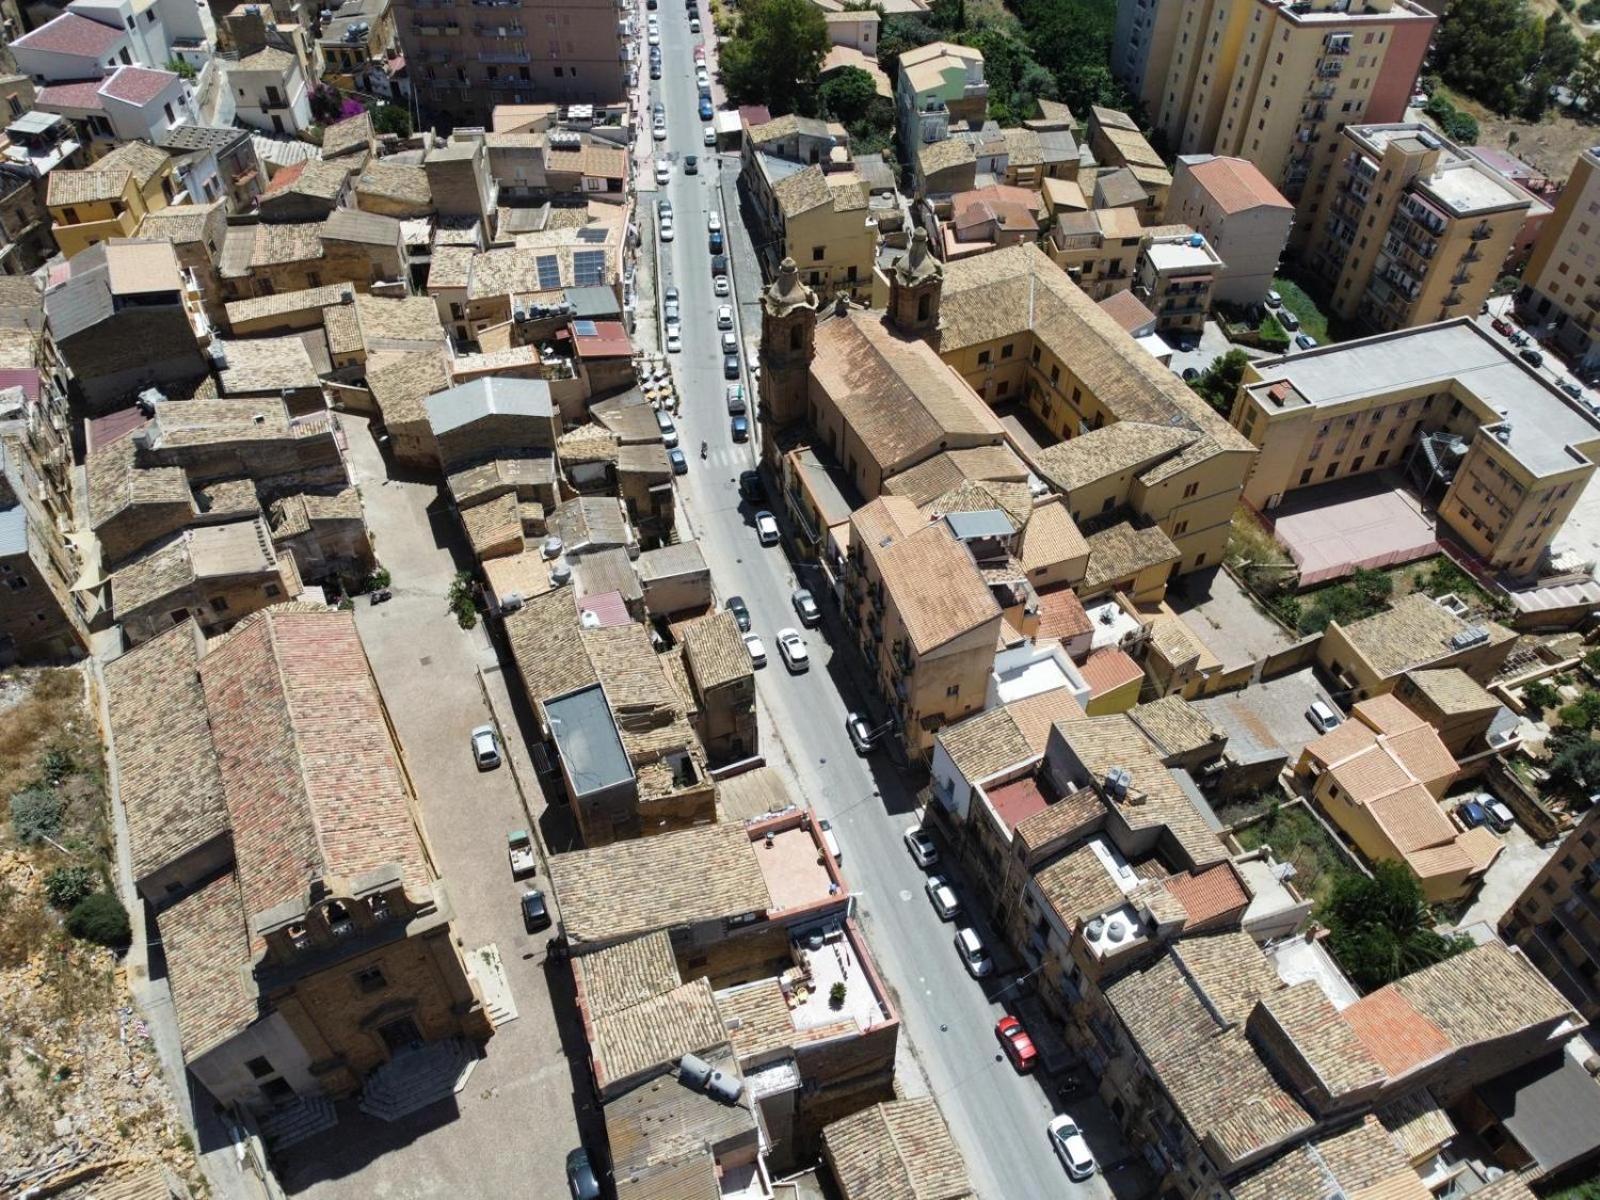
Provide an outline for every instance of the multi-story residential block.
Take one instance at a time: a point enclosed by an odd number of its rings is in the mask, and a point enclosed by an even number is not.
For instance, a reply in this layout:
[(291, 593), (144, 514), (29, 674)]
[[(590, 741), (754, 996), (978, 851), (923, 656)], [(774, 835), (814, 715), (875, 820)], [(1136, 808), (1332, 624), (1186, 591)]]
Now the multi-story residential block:
[(1334, 191), (1331, 175), (1342, 148), (1336, 130), (1341, 123), (1391, 123), (1402, 119), (1438, 18), (1414, 0), (1376, 0), (1357, 9), (1343, 0), (1309, 0), (1294, 4), (1273, 0), (1121, 0), (1111, 66), (1145, 103), (1155, 127), (1178, 154), (1213, 153), (1250, 159), (1300, 212), (1290, 238), (1296, 243), (1307, 237)]
[(391, 0), (357, 0), (340, 6), (330, 21), (322, 22), (315, 49), (322, 60), (322, 79), (334, 86), (377, 95), (389, 100), (397, 97), (401, 82), (396, 77), (403, 69), (403, 63), (396, 63), (400, 43)]
[(113, 238), (133, 238), (146, 214), (163, 209), (172, 201), (178, 189), (173, 160), (163, 151), (143, 142), (128, 142), (84, 170), (58, 169), (50, 174), (46, 199), (52, 222), (52, 235), (64, 255), (70, 259), (86, 248)]
[(1496, 280), (1502, 264), (1525, 219), (1532, 197), (1421, 124), (1344, 126), (1339, 136), (1347, 152), (1337, 160), (1331, 178), (1333, 190), (1304, 249), (1305, 262), (1328, 282), (1331, 311), (1381, 332), (1478, 313)]
[(1588, 371), (1600, 363), (1600, 337), (1595, 334), (1596, 319), (1600, 311), (1600, 295), (1592, 263), (1600, 254), (1600, 147), (1585, 150), (1576, 161), (1552, 215), (1544, 224), (1525, 269), (1515, 303), (1524, 319), (1553, 329), (1557, 345), (1575, 358), (1581, 369)]
[(1243, 498), (1258, 509), (1271, 510), (1293, 489), (1404, 464), (1419, 491), (1435, 500), (1438, 519), (1469, 550), (1494, 570), (1531, 574), (1592, 474), (1600, 445), (1600, 421), (1515, 357), (1514, 351), (1469, 317), (1251, 363), (1229, 419), (1260, 451)]
[(837, 1120), (823, 1130), (823, 1159), (843, 1200), (870, 1200), (890, 1194), (921, 1200), (961, 1200), (974, 1194), (963, 1159), (934, 1098), (923, 1097), (883, 1102), (850, 1117)]
[(772, 265), (789, 258), (801, 267), (806, 281), (825, 300), (841, 294), (858, 301), (870, 295), (877, 241), (877, 224), (869, 210), (867, 185), (855, 172), (826, 173), (815, 164), (796, 169), (794, 164), (759, 154), (757, 161), (763, 168), (780, 167), (780, 177), (767, 189), (756, 188), (756, 194), (766, 193), (767, 207), (758, 209), (765, 221), (764, 255)]
[(72, 593), (79, 577), (79, 565), (62, 528), (43, 502), (47, 488), (34, 456), (41, 441), (32, 427), (47, 419), (19, 388), (13, 389), (0, 390), (0, 664), (29, 663), (66, 659), (87, 649), (89, 632), (79, 598)]
[(941, 223), (938, 251), (940, 257), (947, 261), (1018, 243), (1036, 241), (1040, 232), (1039, 192), (1024, 187), (997, 184), (953, 195), (950, 200), (950, 216)]
[[(425, 847), (413, 789), (350, 613), (280, 605), (255, 614), (223, 640), (206, 644), (194, 622), (184, 621), (107, 666), (106, 687), (134, 872), (143, 899), (156, 908), (185, 1063), (219, 1104), (265, 1112), (297, 1097), (340, 1097), (358, 1092), (399, 1053), (422, 1044), (425, 1054), (441, 1058), (441, 1097), (493, 1027), (452, 932), (450, 899)], [(394, 1112), (395, 1092), (379, 1085), (366, 1091), (367, 1104)], [(330, 746), (339, 746), (337, 772), (322, 761)]]
[(1534, 875), (1514, 904), (1499, 918), (1501, 936), (1522, 950), (1587, 1020), (1600, 1013), (1600, 885), (1600, 857), (1595, 849), (1600, 842), (1600, 806), (1591, 807)]
[(1198, 334), (1210, 309), (1216, 281), (1223, 268), (1223, 262), (1201, 234), (1189, 232), (1147, 239), (1141, 248), (1135, 271), (1133, 293), (1155, 316), (1157, 332)]
[(1249, 159), (1202, 154), (1179, 157), (1166, 208), (1166, 219), (1189, 226), (1202, 234), (1223, 263), (1212, 296), (1220, 302), (1242, 305), (1261, 302), (1270, 288), (1292, 225), (1294, 208)]
[(307, 83), (299, 62), (293, 54), (274, 46), (265, 45), (227, 66), (227, 83), (233, 93), (237, 120), (246, 127), (277, 134), (298, 135), (312, 124)]
[(1137, 206), (1142, 223), (1153, 226), (1163, 220), (1173, 178), (1160, 155), (1151, 145), (1128, 114), (1102, 106), (1092, 106), (1087, 128), (1088, 144), (1103, 173), (1127, 172), (1137, 184), (1142, 197)]
[(420, 107), (446, 125), (489, 126), (492, 109), (500, 104), (541, 102), (606, 104), (625, 101), (629, 10), (612, 0), (465, 0), (444, 4), (403, 0), (393, 11), (412, 89)]
[(101, 79), (115, 71), (118, 65), (133, 65), (165, 72), (169, 63), (179, 59), (198, 71), (207, 67), (216, 43), (216, 29), (209, 6), (197, 6), (185, 0), (157, 0), (141, 5), (131, 0), (73, 0), (62, 13), (10, 44), (18, 69), (39, 84)]
[(987, 113), (988, 86), (984, 73), (984, 58), (980, 50), (942, 41), (909, 50), (900, 56), (896, 98), (901, 145), (909, 152), (922, 145), (950, 138), (953, 129), (969, 124), (982, 125)]
[(106, 154), (125, 141), (139, 139), (156, 142), (173, 130), (198, 120), (198, 109), (193, 90), (182, 76), (165, 70), (119, 65), (103, 80), (56, 83), (40, 88), (35, 107), (40, 111), (59, 114), (71, 121), (80, 140), (88, 147), (91, 158)]
[(1132, 287), (1140, 251), (1144, 243), (1144, 231), (1136, 212), (1131, 207), (1110, 207), (1058, 214), (1045, 247), (1049, 256), (1091, 299), (1101, 300)]
[(694, 723), (709, 760), (714, 765), (756, 756), (759, 752), (759, 733), (755, 705), (755, 679), (749, 654), (732, 613), (718, 612), (692, 623), (683, 636), (683, 665), (695, 705)]

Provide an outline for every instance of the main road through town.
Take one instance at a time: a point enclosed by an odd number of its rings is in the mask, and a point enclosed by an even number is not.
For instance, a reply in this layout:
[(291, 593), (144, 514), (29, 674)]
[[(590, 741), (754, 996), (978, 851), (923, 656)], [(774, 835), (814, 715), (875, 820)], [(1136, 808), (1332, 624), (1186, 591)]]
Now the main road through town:
[[(850, 685), (844, 672), (831, 668), (834, 651), (821, 629), (805, 631), (812, 664), (807, 674), (790, 675), (776, 651), (776, 630), (800, 625), (789, 597), (803, 583), (781, 546), (763, 548), (756, 541), (753, 506), (740, 501), (738, 473), (754, 466), (758, 432), (743, 444), (732, 441), (716, 315), (718, 305), (739, 300), (714, 296), (706, 216), (715, 210), (727, 226), (739, 213), (722, 211), (715, 151), (704, 145), (692, 51), (699, 37), (690, 33), (683, 0), (660, 0), (663, 78), (652, 86), (652, 99), (665, 105), (669, 137), (654, 143), (656, 160), (670, 163), (670, 179), (654, 194), (642, 191), (639, 219), (659, 231), (653, 199), (670, 198), (676, 217), (676, 237), (658, 246), (657, 288), (676, 286), (682, 301), (683, 350), (670, 357), (682, 402), (676, 424), (690, 472), (679, 480), (680, 494), (721, 598), (742, 594), (770, 657), (757, 682), (767, 718), (761, 730), (763, 752), (773, 760), (781, 742), (815, 811), (831, 820), (843, 851), (843, 873), (859, 898), (859, 915), (923, 1070), (958, 1140), (976, 1188), (988, 1200), (1024, 1200), (1060, 1196), (1109, 1196), (1103, 1177), (1071, 1184), (1049, 1145), (1045, 1129), (1055, 1110), (1037, 1080), (1017, 1075), (1000, 1053), (993, 1027), (1016, 990), (1016, 972), (1003, 971), (980, 984), (965, 973), (952, 944), (954, 926), (939, 920), (923, 891), (924, 876), (900, 839), (916, 818), (914, 797), (882, 752), (867, 760), (857, 756), (843, 731)], [(760, 330), (739, 325), (744, 382), (751, 384), (745, 349), (758, 341)], [(845, 639), (834, 638), (840, 656), (858, 653)], [(684, 158), (699, 156), (698, 174), (685, 174)], [(977, 926), (991, 947), (999, 943), (980, 919)], [(641, 164), (641, 182), (648, 186), (652, 164)]]

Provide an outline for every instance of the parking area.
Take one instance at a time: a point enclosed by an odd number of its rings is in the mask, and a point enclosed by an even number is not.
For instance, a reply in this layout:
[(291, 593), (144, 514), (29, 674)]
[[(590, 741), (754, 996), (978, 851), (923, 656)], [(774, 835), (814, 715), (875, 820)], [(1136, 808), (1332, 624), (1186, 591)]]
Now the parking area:
[(1554, 852), (1554, 844), (1547, 847), (1539, 845), (1519, 824), (1502, 836), (1505, 849), (1486, 874), (1479, 892), (1457, 923), (1461, 928), (1481, 922), (1493, 927), (1521, 894), (1528, 884)]
[(1297, 760), (1303, 747), (1319, 735), (1304, 715), (1313, 701), (1319, 699), (1335, 708), (1312, 667), (1308, 667), (1276, 679), (1235, 692), (1196, 701), (1195, 705), (1207, 718), (1229, 735), (1230, 743), (1237, 741), (1240, 752), (1269, 751), (1276, 747), (1287, 754), (1290, 766)]
[(1269, 514), (1274, 536), (1299, 566), (1302, 587), (1346, 576), (1359, 567), (1372, 568), (1394, 566), (1438, 553), (1433, 520), (1423, 512), (1419, 502), (1389, 471), (1353, 477), (1291, 493)]
[(1284, 628), (1265, 614), (1230, 574), (1218, 568), (1183, 576), (1168, 586), (1167, 601), (1223, 665), (1223, 670), (1232, 670), (1283, 650), (1294, 644), (1294, 639)]
[[(1177, 335), (1163, 335), (1163, 339), (1174, 349), (1169, 366), (1178, 374), (1190, 367), (1202, 372), (1217, 358), (1235, 348), (1225, 335), (1217, 321), (1206, 319), (1203, 324), (1200, 336), (1193, 349), (1183, 349)], [(1254, 358), (1259, 352), (1248, 351)]]

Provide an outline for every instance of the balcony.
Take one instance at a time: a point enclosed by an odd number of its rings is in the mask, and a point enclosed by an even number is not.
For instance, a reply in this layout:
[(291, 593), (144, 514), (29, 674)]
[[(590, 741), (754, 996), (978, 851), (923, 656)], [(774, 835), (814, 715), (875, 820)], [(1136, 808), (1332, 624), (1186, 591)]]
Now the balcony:
[(1472, 229), (1469, 235), (1472, 241), (1476, 242), (1485, 240), (1491, 236), (1493, 231), (1491, 227), (1486, 223), (1482, 223)]
[(1326, 58), (1319, 61), (1316, 70), (1317, 77), (1325, 79), (1335, 78), (1342, 74), (1343, 66), (1342, 60), (1337, 58)]
[(490, 64), (527, 64), (532, 62), (531, 55), (524, 51), (479, 51), (476, 56), (478, 62)]

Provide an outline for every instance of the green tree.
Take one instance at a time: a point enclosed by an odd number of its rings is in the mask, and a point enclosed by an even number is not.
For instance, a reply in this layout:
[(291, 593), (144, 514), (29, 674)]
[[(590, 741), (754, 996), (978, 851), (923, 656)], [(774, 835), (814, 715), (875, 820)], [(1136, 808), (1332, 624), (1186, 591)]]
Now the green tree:
[(1434, 94), (1424, 107), (1424, 112), (1435, 120), (1447, 137), (1461, 144), (1473, 144), (1478, 140), (1479, 126), (1475, 118), (1459, 109), (1442, 94)]
[(849, 127), (861, 122), (867, 115), (873, 100), (878, 97), (873, 77), (860, 68), (847, 67), (833, 74), (817, 88), (817, 100), (821, 114), (839, 121)]
[(929, 44), (940, 39), (940, 32), (920, 17), (901, 14), (887, 16), (881, 21), (878, 48), (879, 65), (893, 81), (898, 78), (898, 57), (906, 51)]
[(1448, 85), (1507, 116), (1523, 107), (1526, 75), (1534, 68), (1544, 41), (1544, 29), (1524, 0), (1456, 0), (1439, 26), (1434, 43), (1433, 64)]
[(1229, 413), (1250, 358), (1243, 350), (1234, 349), (1216, 358), (1212, 362), (1190, 386), (1214, 409), (1225, 416)]
[(1057, 97), (1078, 112), (1085, 112), (1090, 105), (1104, 105), (1127, 110), (1134, 106), (1124, 87), (1111, 75), (1110, 62), (1117, 6), (1098, 0), (1020, 0), (1013, 6), (1024, 30), (1026, 42), (1033, 58), (1051, 72), (1059, 85)]
[(1432, 928), (1420, 885), (1404, 865), (1384, 860), (1375, 864), (1371, 878), (1354, 872), (1339, 875), (1317, 915), (1330, 931), (1329, 942), (1331, 951), (1350, 979), (1364, 991), (1371, 991), (1415, 971), (1466, 950), (1474, 944), (1466, 935), (1442, 935)]
[[(1584, 42), (1578, 61), (1569, 78), (1568, 85), (1576, 100), (1580, 101), (1592, 111), (1600, 101), (1600, 34), (1592, 35)], [(1600, 0), (1595, 0), (1596, 5), (1600, 5)]]
[(1600, 722), (1600, 693), (1586, 690), (1576, 701), (1559, 709), (1559, 715), (1562, 725), (1574, 731), (1586, 733), (1592, 732)]
[(1522, 690), (1522, 699), (1529, 716), (1538, 720), (1544, 712), (1556, 707), (1560, 704), (1560, 695), (1554, 687), (1541, 680), (1526, 684)]
[(94, 893), (76, 902), (66, 919), (67, 931), (79, 938), (113, 948), (125, 948), (131, 940), (131, 928), (128, 915), (124, 907), (116, 897), (107, 893)]
[(402, 139), (409, 138), (413, 131), (410, 115), (403, 107), (391, 104), (380, 104), (372, 111), (371, 118), (375, 131), (380, 134), (392, 134)]
[(1559, 788), (1583, 795), (1588, 795), (1600, 790), (1600, 744), (1585, 737), (1584, 739), (1567, 741), (1551, 758), (1548, 770), (1551, 782)]
[(932, 0), (928, 10), (933, 24), (943, 34), (959, 34), (967, 29), (967, 18), (965, 0)]
[(1522, 115), (1537, 122), (1549, 105), (1553, 88), (1567, 79), (1578, 65), (1584, 48), (1567, 21), (1553, 14), (1543, 21), (1541, 44), (1525, 93)]
[(776, 116), (810, 106), (820, 68), (830, 44), (822, 11), (808, 0), (750, 0), (741, 7), (737, 30), (721, 51), (722, 78), (730, 97), (737, 102), (765, 104)]

